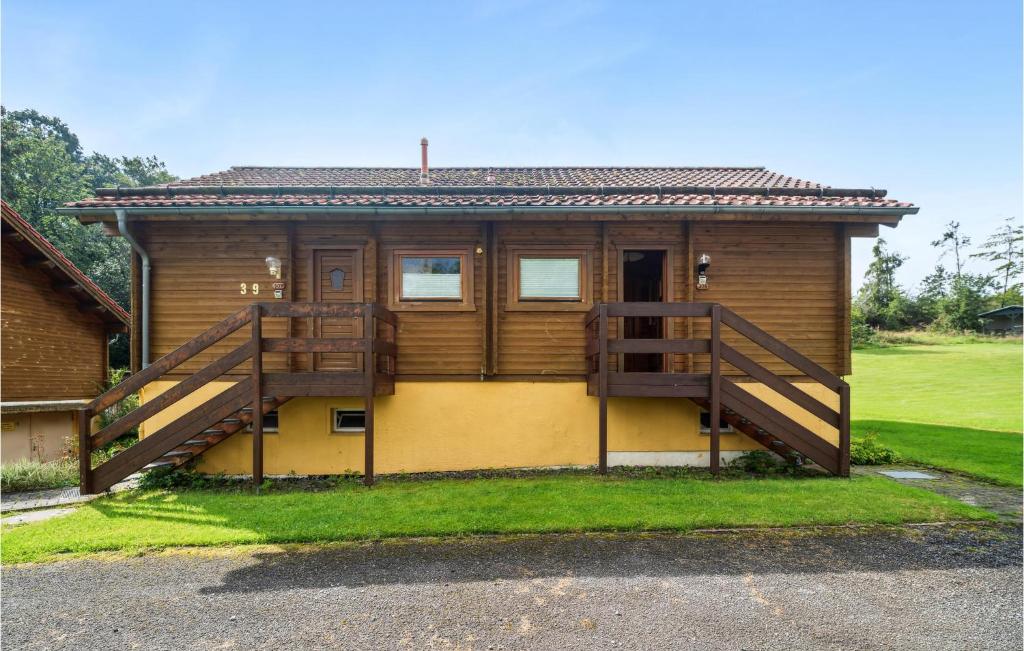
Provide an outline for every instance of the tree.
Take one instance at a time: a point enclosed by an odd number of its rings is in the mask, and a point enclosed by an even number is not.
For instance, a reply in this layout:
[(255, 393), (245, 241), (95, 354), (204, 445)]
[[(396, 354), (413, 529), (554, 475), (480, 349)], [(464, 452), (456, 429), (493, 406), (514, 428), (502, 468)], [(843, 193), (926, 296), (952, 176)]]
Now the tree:
[[(55, 209), (68, 202), (93, 196), (92, 188), (108, 186), (135, 186), (169, 183), (177, 178), (168, 172), (164, 163), (155, 157), (110, 157), (97, 152), (85, 157), (77, 136), (59, 118), (43, 115), (32, 109), (9, 111), (0, 106), (0, 195), (79, 268), (123, 307), (130, 307), (130, 247), (123, 239), (106, 236), (98, 224), (86, 226), (73, 217), (58, 214)], [(113, 366), (128, 365), (123, 338), (120, 346), (111, 346), (111, 362)]]
[(953, 253), (955, 261), (955, 270), (954, 279), (960, 278), (963, 268), (961, 251), (970, 245), (971, 240), (968, 236), (962, 235), (960, 223), (951, 221), (947, 224), (946, 229), (941, 238), (932, 242), (932, 246), (941, 249), (940, 260), (948, 253)]
[(109, 157), (95, 152), (85, 159), (85, 172), (90, 179), (93, 187), (110, 187), (123, 186), (134, 187), (165, 184), (178, 179), (168, 172), (164, 163), (154, 156), (148, 157)]
[(1001, 307), (1005, 306), (1009, 300), (1015, 299), (1018, 303), (1021, 292), (1021, 286), (1020, 277), (1023, 270), (1021, 244), (1024, 239), (1024, 230), (1015, 217), (1008, 217), (1002, 226), (989, 236), (978, 252), (971, 255), (972, 258), (980, 258), (997, 264), (994, 270), (997, 274), (1002, 276), (1002, 287), (999, 298)]
[(908, 301), (905, 291), (896, 283), (895, 273), (908, 258), (895, 252), (887, 251), (885, 239), (879, 238), (872, 250), (873, 258), (865, 276), (865, 282), (858, 293), (857, 302), (867, 324), (874, 328), (897, 329), (908, 326)]
[(948, 298), (943, 303), (941, 313), (935, 322), (935, 327), (941, 330), (954, 331), (980, 331), (983, 322), (977, 316), (988, 310), (993, 283), (990, 276), (978, 274), (962, 273), (959, 278), (953, 277)]
[(950, 281), (950, 275), (940, 263), (932, 273), (926, 276), (922, 281), (919, 289), (913, 300), (913, 320), (915, 325), (924, 326), (932, 324), (939, 318), (943, 311), (945, 302), (947, 298)]

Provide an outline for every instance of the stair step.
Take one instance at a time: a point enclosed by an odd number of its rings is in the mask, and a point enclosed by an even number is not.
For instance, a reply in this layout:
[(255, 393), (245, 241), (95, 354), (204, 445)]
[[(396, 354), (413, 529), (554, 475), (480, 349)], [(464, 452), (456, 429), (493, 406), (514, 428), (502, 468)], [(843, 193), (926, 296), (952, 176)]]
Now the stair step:
[(175, 465), (173, 461), (165, 460), (158, 460), (148, 464), (141, 469), (148, 470)]
[(223, 429), (215, 428), (210, 428), (212, 429), (207, 429), (202, 432), (202, 434), (207, 435), (222, 435), (226, 433)]
[(192, 452), (184, 450), (174, 449), (162, 455), (162, 458), (170, 458), (174, 459), (184, 457), (192, 456), (194, 454)]
[(241, 420), (237, 418), (226, 418), (221, 420), (221, 422), (225, 424), (237, 424), (241, 423)]
[(207, 445), (211, 442), (207, 439), (192, 439), (185, 442), (182, 446), (194, 446)]

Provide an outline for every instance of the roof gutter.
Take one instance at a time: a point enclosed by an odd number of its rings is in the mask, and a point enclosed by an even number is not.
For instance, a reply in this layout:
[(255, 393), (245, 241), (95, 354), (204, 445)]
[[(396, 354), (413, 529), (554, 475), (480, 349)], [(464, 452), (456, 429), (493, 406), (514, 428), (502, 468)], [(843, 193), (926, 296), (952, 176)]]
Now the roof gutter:
[(752, 206), (718, 205), (645, 206), (639, 205), (605, 206), (514, 206), (494, 207), (490, 206), (442, 207), (433, 206), (411, 207), (365, 206), (280, 206), (208, 205), (204, 206), (136, 206), (123, 208), (103, 207), (63, 207), (58, 209), (59, 213), (80, 216), (126, 213), (150, 215), (245, 214), (337, 214), (376, 215), (474, 215), (489, 216), (519, 214), (560, 214), (571, 213), (604, 214), (823, 214), (873, 216), (899, 216), (918, 213), (920, 207), (853, 207), (756, 205)]
[(141, 368), (149, 367), (150, 351), (150, 339), (149, 335), (150, 323), (150, 274), (151, 268), (149, 255), (130, 232), (127, 225), (127, 209), (115, 209), (114, 212), (117, 219), (118, 229), (120, 233), (129, 243), (134, 251), (140, 256), (142, 263), (142, 281), (141, 348)]

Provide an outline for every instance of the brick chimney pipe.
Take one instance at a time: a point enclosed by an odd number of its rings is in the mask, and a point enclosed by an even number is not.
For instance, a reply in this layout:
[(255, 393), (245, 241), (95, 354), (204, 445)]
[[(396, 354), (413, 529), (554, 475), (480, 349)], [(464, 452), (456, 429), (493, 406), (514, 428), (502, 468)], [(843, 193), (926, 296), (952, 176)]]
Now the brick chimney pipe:
[(421, 177), (429, 177), (428, 154), (428, 139), (424, 137), (421, 140)]

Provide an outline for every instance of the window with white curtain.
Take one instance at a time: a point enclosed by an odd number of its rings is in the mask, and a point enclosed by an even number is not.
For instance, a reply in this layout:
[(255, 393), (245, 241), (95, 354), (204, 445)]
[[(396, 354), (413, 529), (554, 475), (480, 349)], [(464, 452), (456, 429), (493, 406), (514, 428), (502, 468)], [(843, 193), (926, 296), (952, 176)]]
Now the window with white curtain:
[(519, 258), (519, 301), (536, 300), (549, 300), (578, 301), (582, 300), (581, 275), (581, 258), (577, 256), (562, 257), (548, 256), (532, 256), (523, 254)]
[(401, 256), (401, 300), (461, 300), (463, 296), (462, 267), (462, 256), (406, 256)]

